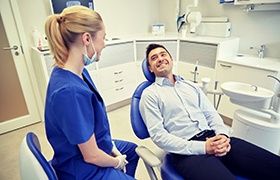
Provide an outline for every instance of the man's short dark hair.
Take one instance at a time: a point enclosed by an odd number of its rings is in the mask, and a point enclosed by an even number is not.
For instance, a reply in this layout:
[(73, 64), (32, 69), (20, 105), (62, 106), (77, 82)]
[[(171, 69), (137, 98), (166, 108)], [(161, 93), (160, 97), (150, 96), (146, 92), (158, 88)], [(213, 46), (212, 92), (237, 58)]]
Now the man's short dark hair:
[(154, 49), (158, 48), (162, 48), (166, 50), (170, 57), (172, 58), (171, 54), (169, 52), (164, 46), (160, 44), (152, 43), (153, 44), (149, 44), (146, 49), (146, 57), (148, 64), (149, 62), (148, 56), (150, 52)]

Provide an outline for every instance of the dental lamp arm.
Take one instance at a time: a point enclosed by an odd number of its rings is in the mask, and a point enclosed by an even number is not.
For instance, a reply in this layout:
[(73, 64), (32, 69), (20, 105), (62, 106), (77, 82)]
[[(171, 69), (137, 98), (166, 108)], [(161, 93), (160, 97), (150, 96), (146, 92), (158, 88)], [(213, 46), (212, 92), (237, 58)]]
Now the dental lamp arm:
[(191, 7), (197, 7), (198, 5), (198, 0), (194, 0), (192, 5), (188, 5), (186, 8), (186, 13), (184, 18), (184, 22), (190, 25), (190, 31), (191, 33), (195, 33), (195, 28), (200, 24), (202, 16), (200, 12), (191, 12)]

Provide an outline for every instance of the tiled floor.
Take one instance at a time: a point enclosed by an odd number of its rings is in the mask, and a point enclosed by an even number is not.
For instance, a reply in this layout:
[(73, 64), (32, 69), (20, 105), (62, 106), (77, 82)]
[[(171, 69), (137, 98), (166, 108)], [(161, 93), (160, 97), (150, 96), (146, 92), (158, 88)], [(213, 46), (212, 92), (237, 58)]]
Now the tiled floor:
[[(48, 160), (52, 158), (53, 151), (48, 142), (45, 135), (44, 123), (39, 123), (11, 132), (6, 134), (0, 135), (0, 142), (1, 146), (0, 151), (0, 180), (20, 180), (19, 167), (19, 163), (18, 158), (20, 145), (22, 140), (26, 134), (30, 131), (34, 132), (39, 138), (41, 145), (42, 151), (44, 155)], [(112, 138), (126, 140), (134, 142), (139, 145), (143, 145), (148, 147), (157, 154), (159, 152), (157, 147), (152, 143), (150, 139), (146, 140), (139, 140), (134, 134), (130, 124), (130, 120), (129, 116), (130, 106), (125, 106), (116, 110), (108, 112), (111, 129)], [(149, 178), (143, 163), (142, 160), (139, 160), (139, 164), (136, 173), (136, 178), (139, 180), (148, 180)]]

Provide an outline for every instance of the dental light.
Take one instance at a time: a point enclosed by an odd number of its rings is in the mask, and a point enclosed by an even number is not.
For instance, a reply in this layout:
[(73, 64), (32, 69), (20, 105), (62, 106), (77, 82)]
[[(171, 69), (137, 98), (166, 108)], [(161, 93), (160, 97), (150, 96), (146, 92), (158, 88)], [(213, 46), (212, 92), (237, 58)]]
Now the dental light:
[[(196, 11), (197, 12), (192, 12), (191, 9), (191, 7), (197, 7), (198, 5), (198, 0), (194, 0), (192, 5), (188, 5), (186, 8), (186, 13), (178, 18), (177, 23), (178, 29), (178, 33), (185, 23), (188, 28), (190, 33), (195, 33), (195, 28), (200, 24), (202, 16), (200, 12)], [(178, 24), (180, 23), (180, 22), (181, 21), (180, 27)]]

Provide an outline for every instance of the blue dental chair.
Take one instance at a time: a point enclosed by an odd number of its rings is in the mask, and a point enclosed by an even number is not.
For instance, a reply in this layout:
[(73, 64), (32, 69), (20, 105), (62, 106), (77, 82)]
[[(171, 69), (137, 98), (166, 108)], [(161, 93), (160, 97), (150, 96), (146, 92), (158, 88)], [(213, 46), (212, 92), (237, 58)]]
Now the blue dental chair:
[(45, 158), (41, 152), (41, 148), (39, 140), (37, 136), (37, 135), (32, 132), (28, 132), (21, 144), (19, 157), (20, 167), (20, 175), (22, 180), (57, 180), (57, 177), (55, 172), (51, 165), (51, 161), (48, 162)]
[[(141, 157), (145, 165), (151, 180), (163, 179), (164, 180), (184, 180), (175, 170), (172, 165), (172, 156), (168, 153), (164, 154), (163, 158), (161, 160), (151, 151), (147, 148), (143, 146), (139, 146), (136, 150), (137, 154)], [(132, 127), (135, 134), (139, 139), (145, 139), (150, 137), (146, 126), (140, 114), (139, 108), (139, 104), (140, 100), (143, 90), (152, 84), (155, 80), (155, 76), (148, 68), (148, 63), (145, 58), (142, 63), (142, 68), (144, 75), (147, 80), (141, 83), (136, 89), (132, 97), (130, 111), (130, 118)], [(161, 178), (157, 178), (156, 174), (154, 170), (155, 167), (160, 167)], [(238, 176), (236, 176), (237, 180), (249, 180), (249, 179)]]

